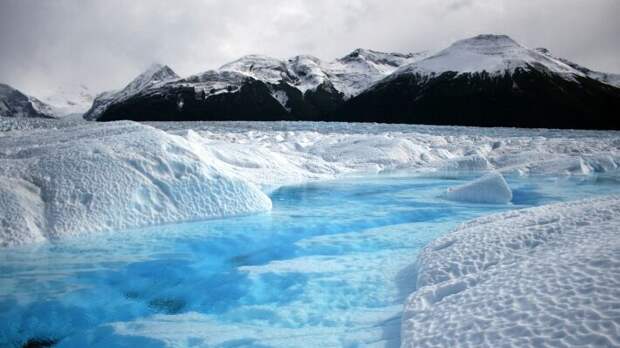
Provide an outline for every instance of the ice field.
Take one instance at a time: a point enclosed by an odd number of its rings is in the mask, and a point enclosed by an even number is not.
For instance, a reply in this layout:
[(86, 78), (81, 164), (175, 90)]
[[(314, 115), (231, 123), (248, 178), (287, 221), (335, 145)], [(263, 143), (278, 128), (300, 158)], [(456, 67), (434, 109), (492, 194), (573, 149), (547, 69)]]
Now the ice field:
[(145, 124), (129, 122), (97, 124), (64, 118), (60, 120), (0, 120), (0, 283), (0, 346), (109, 347), (289, 347), (496, 346), (502, 343), (545, 346), (607, 346), (620, 344), (618, 249), (620, 139), (617, 132), (493, 129), (359, 124), (213, 122)]

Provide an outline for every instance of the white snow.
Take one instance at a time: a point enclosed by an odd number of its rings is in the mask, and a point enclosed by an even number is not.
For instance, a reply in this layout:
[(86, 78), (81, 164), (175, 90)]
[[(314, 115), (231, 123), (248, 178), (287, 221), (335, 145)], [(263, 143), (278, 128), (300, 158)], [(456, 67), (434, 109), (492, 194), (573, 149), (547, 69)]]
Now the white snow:
[(501, 174), (497, 172), (493, 172), (473, 181), (457, 187), (448, 189), (446, 193), (446, 198), (455, 201), (477, 203), (502, 204), (508, 204), (512, 199), (512, 191)]
[(603, 72), (595, 71), (589, 69), (566, 59), (553, 56), (547, 49), (543, 48), (537, 48), (536, 51), (553, 59), (560, 61), (581, 72), (588, 77), (610, 85), (616, 87), (620, 87), (620, 74), (607, 73)]
[(366, 49), (357, 49), (347, 56), (335, 60), (327, 64), (325, 69), (336, 89), (344, 94), (346, 98), (355, 96), (362, 92), (376, 82), (388, 76), (401, 66), (413, 63), (427, 57), (429, 52), (421, 52), (409, 54), (384, 53)]
[(291, 111), (291, 108), (287, 106), (288, 99), (287, 94), (283, 91), (277, 90), (279, 91), (274, 91), (272, 92), (272, 96), (281, 104), (283, 108), (289, 112)]
[(417, 261), (417, 289), (407, 301), (403, 316), (401, 336), (403, 347), (540, 346), (566, 347), (571, 346), (619, 346), (620, 342), (617, 300), (620, 296), (620, 240), (618, 236), (620, 221), (620, 196), (610, 196), (507, 212), (480, 218), (464, 224), (453, 232), (430, 243), (419, 255)]
[(144, 125), (128, 122), (104, 125), (88, 125), (29, 133), (17, 132), (0, 137), (0, 176), (3, 180), (0, 189), (1, 214), (0, 245), (14, 245), (84, 233), (127, 229), (132, 227), (261, 212), (271, 209), (271, 200), (254, 185), (231, 176), (211, 165), (212, 159), (195, 152), (187, 140)]
[(557, 59), (521, 45), (505, 35), (480, 35), (475, 37), (457, 41), (447, 48), (428, 58), (401, 67), (393, 74), (397, 76), (403, 74), (413, 74), (432, 75), (447, 72), (467, 73), (486, 72), (492, 74), (502, 74), (506, 72), (511, 73), (517, 68), (541, 67), (550, 72), (558, 73), (567, 76), (573, 75), (584, 76), (584, 74), (565, 63)]

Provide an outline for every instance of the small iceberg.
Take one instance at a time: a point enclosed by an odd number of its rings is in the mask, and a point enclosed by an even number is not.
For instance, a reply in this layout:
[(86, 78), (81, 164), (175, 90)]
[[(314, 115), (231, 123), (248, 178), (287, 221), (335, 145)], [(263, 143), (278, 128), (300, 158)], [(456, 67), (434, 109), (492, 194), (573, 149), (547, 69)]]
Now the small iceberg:
[(448, 200), (463, 202), (497, 204), (508, 204), (512, 199), (512, 192), (504, 178), (499, 172), (493, 172), (476, 180), (457, 187), (448, 189), (445, 196)]

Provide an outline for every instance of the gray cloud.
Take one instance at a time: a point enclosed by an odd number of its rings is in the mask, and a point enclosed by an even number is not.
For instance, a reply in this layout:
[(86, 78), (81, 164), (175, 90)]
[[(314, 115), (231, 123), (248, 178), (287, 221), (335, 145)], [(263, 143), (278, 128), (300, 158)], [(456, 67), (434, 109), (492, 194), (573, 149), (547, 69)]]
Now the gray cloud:
[(5, 82), (31, 93), (41, 93), (62, 85), (83, 83), (98, 91), (122, 86), (152, 62), (167, 63), (182, 76), (217, 67), (244, 54), (258, 53), (281, 57), (304, 53), (330, 59), (341, 56), (358, 47), (401, 52), (441, 49), (455, 40), (481, 33), (504, 33), (531, 47), (545, 46), (555, 54), (602, 71), (620, 72), (620, 23), (616, 18), (620, 12), (620, 0), (341, 0), (267, 0), (257, 1), (235, 0), (189, 0), (174, 2), (163, 0), (126, 1), (120, 0), (93, 1), (71, 0), (0, 0), (0, 82)]

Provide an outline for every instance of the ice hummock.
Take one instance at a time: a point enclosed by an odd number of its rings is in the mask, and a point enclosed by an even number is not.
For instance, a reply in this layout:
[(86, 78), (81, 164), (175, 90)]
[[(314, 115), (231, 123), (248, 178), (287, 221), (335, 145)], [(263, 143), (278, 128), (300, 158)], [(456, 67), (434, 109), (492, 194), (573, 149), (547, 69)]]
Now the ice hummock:
[(60, 238), (65, 236), (91, 232), (121, 230), (126, 228), (261, 212), (271, 209), (271, 201), (259, 188), (212, 165), (211, 159), (194, 151), (187, 140), (151, 127), (130, 122), (121, 122), (107, 125), (89, 125), (41, 132), (33, 136), (19, 133), (6, 135), (0, 141), (5, 152), (0, 154), (0, 199), (2, 203), (0, 245), (4, 246)]
[(503, 176), (498, 172), (492, 172), (478, 179), (460, 186), (448, 189), (446, 193), (446, 198), (455, 201), (475, 203), (502, 204), (508, 204), (512, 199), (512, 192)]

